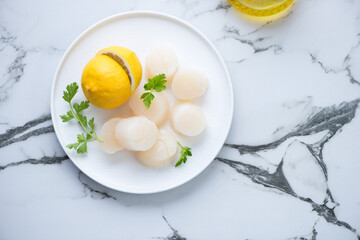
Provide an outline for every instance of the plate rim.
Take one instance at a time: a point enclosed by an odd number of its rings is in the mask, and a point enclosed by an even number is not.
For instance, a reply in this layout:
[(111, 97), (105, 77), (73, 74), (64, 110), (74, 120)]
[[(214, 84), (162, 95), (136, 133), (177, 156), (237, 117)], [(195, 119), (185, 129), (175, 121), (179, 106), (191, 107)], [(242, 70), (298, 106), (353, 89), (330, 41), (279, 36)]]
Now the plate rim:
[[(224, 124), (226, 127), (223, 132), (222, 136), (224, 144), (229, 132), (232, 124), (234, 108), (234, 98), (232, 82), (229, 71), (221, 55), (213, 43), (199, 30), (191, 24), (175, 16), (165, 13), (156, 11), (144, 10), (138, 10), (134, 11), (126, 11), (108, 16), (97, 21), (84, 30), (73, 40), (64, 53), (58, 65), (53, 78), (50, 97), (50, 102), (51, 118), (57, 140), (58, 140), (65, 154), (66, 150), (58, 135), (58, 128), (54, 122), (55, 114), (54, 100), (55, 84), (59, 74), (60, 69), (64, 66), (64, 61), (77, 43), (95, 28), (113, 19), (124, 17), (148, 16), (152, 17), (161, 18), (180, 24), (191, 30), (195, 33), (210, 46), (211, 50), (213, 51), (220, 62), (223, 69), (224, 69), (230, 92), (230, 109), (228, 122)], [(73, 164), (83, 173), (96, 182), (104, 186), (117, 191), (134, 194), (147, 194), (158, 193), (170, 190), (180, 186), (192, 180), (205, 170), (212, 163), (224, 145), (221, 145), (216, 151), (214, 158), (205, 165), (194, 172), (193, 176), (190, 177), (171, 185), (161, 188), (150, 190), (140, 191), (136, 189), (131, 190), (129, 189), (119, 189), (105, 183), (103, 183), (93, 177), (91, 173), (85, 172), (82, 169), (69, 155), (67, 155)]]

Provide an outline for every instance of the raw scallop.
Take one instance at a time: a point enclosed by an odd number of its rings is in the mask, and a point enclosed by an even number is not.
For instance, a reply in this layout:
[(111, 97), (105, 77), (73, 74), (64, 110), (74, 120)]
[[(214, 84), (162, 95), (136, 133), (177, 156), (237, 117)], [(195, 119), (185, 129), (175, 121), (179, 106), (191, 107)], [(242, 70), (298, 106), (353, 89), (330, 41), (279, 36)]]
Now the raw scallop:
[(158, 137), (158, 129), (155, 123), (151, 121), (145, 117), (141, 116), (131, 117), (120, 120), (116, 127), (115, 132), (115, 136), (118, 141), (120, 145), (129, 150), (136, 151), (145, 151), (151, 148), (155, 143)]
[(141, 115), (146, 117), (150, 120), (153, 121), (159, 126), (161, 125), (167, 120), (169, 112), (169, 106), (167, 97), (163, 93), (159, 93), (155, 92), (153, 93), (155, 97), (152, 101), (150, 106), (147, 110), (142, 99), (140, 98), (144, 91), (137, 90), (131, 97), (129, 101), (129, 105), (134, 115)]
[(117, 125), (122, 118), (112, 118), (103, 124), (102, 128), (100, 132), (99, 137), (103, 142), (102, 144), (100, 141), (100, 147), (107, 153), (112, 154), (118, 151), (121, 151), (123, 148), (118, 142), (115, 137), (115, 129)]
[(174, 157), (176, 153), (177, 149), (177, 143), (174, 134), (169, 130), (161, 129), (157, 140), (154, 146), (147, 151), (137, 152), (136, 155), (138, 159), (143, 165), (154, 168), (160, 167), (169, 163)]
[(204, 72), (197, 70), (192, 70), (188, 69), (190, 70), (184, 70), (178, 71), (178, 72), (175, 76), (172, 82), (172, 91), (173, 93), (178, 99), (183, 100), (190, 100), (201, 96), (204, 95), (207, 90), (208, 86), (208, 81), (207, 77)]
[(200, 107), (190, 102), (178, 102), (174, 104), (171, 110), (171, 122), (173, 127), (175, 131), (181, 134), (188, 136), (194, 136), (198, 135), (203, 132), (206, 126), (206, 120)]
[(178, 68), (178, 60), (176, 55), (174, 51), (170, 48), (166, 46), (157, 46), (152, 48), (146, 58), (146, 70), (147, 76), (148, 78), (152, 78), (156, 75), (161, 74), (165, 74), (166, 76), (167, 81), (170, 82), (174, 76)]

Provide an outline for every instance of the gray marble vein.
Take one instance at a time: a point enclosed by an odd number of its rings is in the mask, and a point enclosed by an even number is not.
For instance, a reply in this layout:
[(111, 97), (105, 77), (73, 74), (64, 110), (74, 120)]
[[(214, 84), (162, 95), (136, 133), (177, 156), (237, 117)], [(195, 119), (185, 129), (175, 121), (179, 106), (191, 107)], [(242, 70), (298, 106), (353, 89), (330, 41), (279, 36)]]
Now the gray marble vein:
[[(0, 148), (17, 142), (24, 141), (31, 137), (49, 133), (54, 132), (54, 129), (52, 125), (50, 126), (39, 128), (35, 130), (25, 133), (24, 135), (23, 133), (31, 128), (35, 127), (40, 124), (45, 122), (51, 120), (51, 115), (49, 114), (50, 115), (45, 115), (33, 120), (29, 121), (22, 126), (12, 128), (8, 129), (5, 133), (1, 134), (0, 135)], [(16, 135), (19, 135), (22, 134), (20, 137), (15, 138)]]
[(226, 12), (230, 9), (231, 5), (228, 2), (224, 1), (220, 1), (216, 7), (212, 9), (204, 11), (199, 12), (194, 15), (194, 18), (198, 17), (202, 15), (224, 10)]
[(238, 150), (241, 154), (248, 153), (254, 153), (256, 152), (275, 148), (288, 139), (295, 136), (305, 136), (321, 132), (325, 130), (330, 130), (330, 135), (325, 139), (324, 139), (323, 143), (329, 139), (340, 129), (346, 124), (350, 122), (354, 117), (360, 101), (360, 98), (354, 100), (350, 102), (344, 102), (340, 105), (332, 106), (324, 108), (313, 108), (313, 114), (306, 121), (298, 125), (293, 131), (278, 139), (270, 143), (261, 145), (241, 145), (237, 144), (225, 143), (224, 146), (234, 148)]
[(4, 83), (0, 85), (0, 102), (1, 102), (7, 99), (8, 95), (7, 96), (7, 92), (15, 83), (19, 82), (24, 73), (24, 70), (26, 65), (24, 62), (24, 60), (27, 54), (27, 51), (20, 47), (19, 48), (15, 48), (17, 55), (13, 62), (8, 66), (6, 75), (6, 79)]
[(343, 62), (344, 67), (342, 67), (339, 69), (335, 69), (325, 65), (322, 61), (319, 60), (315, 54), (311, 53), (310, 52), (310, 56), (311, 58), (313, 63), (318, 64), (326, 74), (331, 73), (335, 74), (346, 71), (345, 72), (347, 77), (352, 84), (360, 85), (360, 81), (354, 77), (352, 72), (351, 55), (353, 50), (360, 46), (360, 40), (359, 43), (351, 49), (352, 50), (348, 53)]
[(166, 237), (156, 237), (155, 239), (172, 240), (186, 240), (187, 238), (181, 236), (178, 232), (178, 230), (174, 229), (170, 224), (168, 220), (167, 220), (165, 216), (162, 216), (164, 220), (172, 231), (172, 234), (170, 236)]
[(17, 162), (13, 162), (2, 166), (0, 166), (0, 171), (4, 170), (11, 167), (15, 167), (21, 165), (29, 164), (34, 165), (41, 165), (58, 164), (63, 162), (64, 161), (69, 160), (68, 156), (64, 155), (66, 156), (45, 156), (39, 159), (35, 159), (31, 158)]
[[(92, 198), (99, 198), (99, 195), (101, 199), (109, 198), (110, 199), (117, 200), (116, 197), (112, 196), (106, 192), (100, 191), (93, 188), (87, 184), (83, 178), (84, 178), (84, 172), (83, 174), (80, 170), (78, 173), (78, 179), (82, 185), (83, 187), (83, 191), (87, 196), (87, 191), (89, 191)], [(97, 197), (94, 196), (96, 195)]]
[(337, 73), (340, 71), (337, 71), (331, 68), (324, 66), (324, 64), (319, 60), (318, 59), (313, 53), (310, 53), (310, 56), (312, 60), (312, 62), (318, 64), (323, 70), (326, 74), (330, 72), (333, 73)]
[(302, 236), (292, 237), (285, 240), (316, 240), (316, 235), (317, 237), (318, 233), (315, 228), (316, 223), (313, 228), (311, 233), (305, 236)]
[(1, 51), (9, 44), (13, 42), (16, 38), (14, 35), (10, 34), (10, 33), (5, 27), (0, 25), (0, 30), (1, 34), (0, 39), (0, 51)]
[[(345, 102), (339, 105), (316, 109), (313, 115), (303, 123), (297, 126), (294, 131), (271, 143), (258, 146), (253, 146), (230, 144), (225, 144), (226, 147), (237, 149), (241, 154), (248, 153), (254, 153), (265, 150), (274, 148), (278, 146), (283, 142), (291, 137), (311, 135), (326, 130), (330, 131), (326, 136), (316, 143), (307, 145), (303, 143), (310, 151), (321, 166), (324, 174), (327, 180), (327, 173), (326, 164), (323, 158), (322, 153), (323, 146), (327, 142), (346, 124), (350, 123), (354, 117), (357, 110), (360, 99), (357, 99), (351, 102)], [(334, 210), (338, 205), (332, 197), (331, 190), (327, 187), (326, 194), (327, 196), (322, 204), (317, 203), (308, 197), (301, 196), (292, 189), (284, 174), (283, 164), (286, 159), (286, 154), (279, 164), (276, 171), (272, 173), (257, 167), (237, 161), (227, 159), (218, 157), (217, 160), (228, 165), (239, 173), (245, 175), (255, 183), (260, 184), (269, 188), (274, 188), (282, 192), (290, 195), (302, 201), (309, 203), (317, 214), (322, 217), (328, 222), (345, 228), (357, 234), (358, 238), (360, 236), (357, 230), (349, 224), (337, 218)], [(288, 150), (292, 144), (288, 145)], [(331, 203), (329, 208), (328, 203)]]
[(24, 73), (24, 71), (26, 64), (24, 61), (28, 53), (28, 51), (21, 45), (15, 43), (16, 37), (7, 30), (4, 26), (0, 26), (0, 31), (1, 35), (0, 40), (0, 52), (3, 51), (6, 47), (10, 47), (16, 54), (15, 58), (7, 67), (6, 73), (3, 76), (5, 80), (0, 86), (0, 102), (4, 101), (9, 97), (7, 92), (15, 83), (19, 82)]
[[(91, 198), (96, 199), (111, 199), (117, 201), (117, 197), (113, 196), (109, 192), (103, 191), (98, 190), (92, 187), (87, 183), (88, 179), (88, 178), (84, 176), (86, 175), (80, 171), (78, 173), (78, 179), (81, 184), (83, 187), (83, 191), (86, 197), (87, 196), (89, 192)], [(162, 216), (164, 220), (172, 231), (172, 234), (166, 237), (154, 237), (154, 239), (175, 240), (186, 240), (186, 238), (181, 236), (178, 232), (174, 227), (170, 225), (169, 221), (167, 220), (165, 216)]]
[(45, 134), (54, 132), (54, 129), (52, 125), (49, 126), (40, 128), (29, 132), (17, 138), (13, 138), (6, 141), (1, 141), (0, 144), (0, 148), (1, 148), (14, 143), (24, 141), (31, 137), (37, 136)]
[[(265, 44), (266, 40), (270, 39), (272, 37), (257, 37), (254, 39), (246, 38), (246, 36), (256, 32), (260, 30), (262, 28), (268, 25), (271, 22), (268, 22), (263, 25), (255, 30), (247, 34), (243, 35), (241, 35), (239, 30), (236, 28), (225, 25), (223, 29), (224, 33), (225, 33), (223, 38), (218, 39), (218, 41), (224, 39), (229, 39), (227, 38), (233, 39), (241, 43), (241, 44), (245, 44), (249, 46), (253, 49), (254, 54), (266, 51), (272, 49), (274, 53), (278, 53), (282, 51), (283, 49), (279, 44)], [(266, 46), (261, 46), (260, 44), (262, 44)]]
[[(12, 61), (7, 67), (6, 71), (3, 75), (3, 79), (0, 84), (0, 103), (4, 102), (9, 96), (8, 90), (12, 88), (14, 85), (20, 81), (24, 74), (26, 66), (26, 62), (25, 61), (29, 53), (36, 53), (40, 50), (44, 50), (43, 47), (39, 47), (27, 48), (17, 42), (17, 37), (11, 33), (8, 29), (1, 25), (0, 26), (0, 53), (6, 48), (10, 48), (14, 52), (16, 56)], [(44, 49), (50, 53), (54, 52), (61, 53), (65, 50), (55, 47), (51, 47)]]
[(276, 172), (271, 174), (257, 167), (256, 167), (236, 161), (226, 159), (222, 158), (216, 158), (216, 160), (222, 162), (235, 169), (239, 173), (244, 175), (248, 177), (255, 183), (260, 184), (266, 187), (274, 188), (280, 191), (288, 194), (297, 198), (302, 201), (309, 203), (312, 207), (315, 212), (320, 216), (324, 217), (328, 222), (340, 226), (344, 227), (357, 234), (357, 230), (355, 229), (349, 224), (338, 219), (337, 218), (334, 212), (334, 208), (330, 208), (326, 205), (327, 201), (323, 204), (318, 204), (314, 202), (309, 198), (300, 197), (292, 190), (282, 172), (282, 162), (280, 163)]

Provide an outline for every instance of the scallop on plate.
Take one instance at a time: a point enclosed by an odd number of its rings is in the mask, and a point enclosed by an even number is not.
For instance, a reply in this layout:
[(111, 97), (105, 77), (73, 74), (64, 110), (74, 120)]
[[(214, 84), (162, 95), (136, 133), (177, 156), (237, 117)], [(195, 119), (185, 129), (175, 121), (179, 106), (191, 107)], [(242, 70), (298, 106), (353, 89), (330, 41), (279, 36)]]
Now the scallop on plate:
[[(233, 94), (231, 80), (223, 59), (210, 41), (200, 32), (188, 23), (175, 17), (166, 14), (148, 11), (133, 11), (111, 16), (96, 23), (77, 37), (64, 54), (55, 74), (51, 92), (51, 113), (55, 132), (62, 147), (74, 164), (83, 172), (96, 181), (110, 188), (124, 192), (141, 194), (165, 191), (184, 184), (202, 172), (214, 159), (224, 144), (230, 128), (233, 112)], [(77, 134), (83, 133), (82, 128), (74, 121), (64, 123), (59, 116), (69, 111), (69, 105), (62, 100), (63, 92), (70, 83), (77, 82), (80, 87), (82, 72), (86, 64), (99, 50), (110, 46), (124, 46), (135, 52), (141, 62), (143, 70), (142, 82), (131, 98), (119, 107), (112, 109), (102, 109), (91, 104), (82, 114), (95, 119), (95, 131), (102, 139), (112, 144), (102, 144), (96, 141), (89, 143), (85, 154), (77, 154), (76, 150), (65, 148), (68, 144), (76, 141)], [(167, 76), (166, 90), (155, 94), (152, 111), (147, 110), (139, 99), (144, 90), (147, 79), (164, 72)], [(180, 156), (177, 140), (181, 145), (191, 147), (192, 156), (182, 166), (174, 167)], [(80, 88), (72, 102), (87, 100)], [(140, 143), (136, 137), (142, 131), (146, 132), (145, 137)], [(190, 88), (189, 83), (194, 84)]]

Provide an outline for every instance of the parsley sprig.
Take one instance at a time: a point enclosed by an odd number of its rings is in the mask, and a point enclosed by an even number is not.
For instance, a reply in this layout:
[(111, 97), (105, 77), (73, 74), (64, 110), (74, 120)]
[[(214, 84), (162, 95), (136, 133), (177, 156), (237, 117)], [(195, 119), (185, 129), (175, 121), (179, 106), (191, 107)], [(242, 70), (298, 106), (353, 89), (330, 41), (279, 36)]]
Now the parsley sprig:
[(185, 164), (187, 160), (188, 155), (190, 157), (191, 155), (192, 157), (191, 148), (185, 146), (184, 148), (178, 141), (177, 143), (181, 148), (181, 155), (178, 161), (176, 162), (175, 167), (177, 167), (181, 165), (181, 164)]
[(67, 122), (73, 119), (78, 120), (79, 125), (85, 130), (86, 134), (82, 133), (77, 135), (77, 142), (65, 146), (70, 149), (76, 149), (78, 154), (83, 154), (87, 152), (87, 143), (97, 140), (97, 141), (102, 142), (97, 136), (95, 130), (94, 118), (92, 118), (88, 121), (86, 116), (84, 116), (81, 112), (89, 107), (89, 101), (81, 101), (79, 105), (78, 103), (71, 104), (71, 101), (77, 92), (79, 88), (76, 82), (70, 84), (66, 87), (66, 91), (63, 91), (63, 99), (70, 104), (70, 110), (65, 114), (60, 116), (63, 122)]
[(155, 97), (153, 94), (153, 92), (160, 92), (166, 89), (165, 83), (167, 82), (165, 74), (159, 74), (150, 79), (148, 79), (148, 83), (147, 83), (144, 85), (144, 89), (148, 92), (146, 92), (141, 95), (141, 99), (143, 99), (143, 101), (147, 109), (149, 109), (151, 102)]

